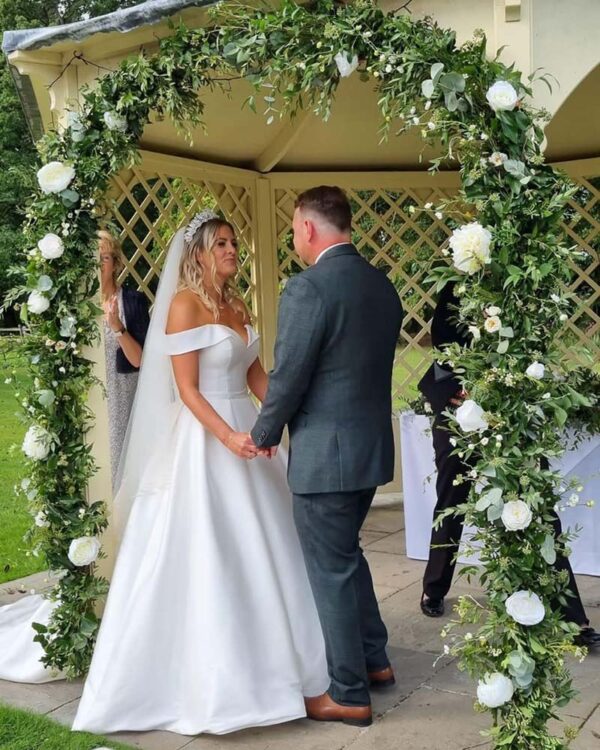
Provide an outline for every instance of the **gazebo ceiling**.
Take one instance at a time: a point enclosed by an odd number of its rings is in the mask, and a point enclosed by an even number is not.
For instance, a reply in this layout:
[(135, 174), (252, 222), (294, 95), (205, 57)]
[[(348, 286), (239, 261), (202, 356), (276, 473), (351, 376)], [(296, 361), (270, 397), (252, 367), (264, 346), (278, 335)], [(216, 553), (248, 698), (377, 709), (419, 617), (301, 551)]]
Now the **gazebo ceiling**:
[(341, 82), (329, 122), (324, 122), (309, 112), (300, 112), (293, 121), (286, 117), (268, 125), (261, 109), (261, 102), (257, 100), (257, 114), (242, 104), (253, 89), (244, 81), (233, 83), (229, 97), (217, 90), (204, 95), (206, 133), (199, 129), (194, 133), (193, 145), (187, 144), (168, 121), (152, 124), (146, 128), (141, 143), (144, 149), (198, 158), (207, 161), (255, 169), (259, 171), (362, 170), (374, 171), (383, 170), (426, 169), (428, 160), (435, 155), (432, 149), (424, 148), (418, 129), (411, 134), (395, 137), (392, 133), (387, 142), (380, 143), (378, 131), (381, 120), (373, 83), (363, 83), (355, 76)]

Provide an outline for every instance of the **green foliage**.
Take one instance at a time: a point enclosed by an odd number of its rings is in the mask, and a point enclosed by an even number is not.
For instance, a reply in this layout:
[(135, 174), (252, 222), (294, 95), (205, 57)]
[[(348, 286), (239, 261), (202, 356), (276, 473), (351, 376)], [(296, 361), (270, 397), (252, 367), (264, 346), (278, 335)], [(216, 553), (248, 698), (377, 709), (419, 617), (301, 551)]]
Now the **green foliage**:
[[(478, 526), (487, 603), (460, 602), (459, 620), (481, 625), (475, 637), (454, 640), (452, 650), (471, 674), (480, 679), (490, 671), (513, 676), (514, 698), (494, 711), (494, 726), (489, 735), (495, 746), (517, 750), (558, 750), (569, 743), (550, 734), (547, 721), (573, 696), (564, 656), (582, 653), (571, 645), (575, 627), (561, 622), (555, 606), (565, 601), (567, 581), (547, 562), (569, 542), (566, 536), (554, 543), (550, 521), (560, 477), (542, 466), (542, 459), (559, 455), (563, 449), (558, 431), (574, 416), (592, 412), (598, 395), (585, 371), (567, 368), (556, 349), (556, 335), (572, 303), (567, 293), (574, 250), (567, 244), (559, 223), (573, 190), (568, 180), (545, 164), (541, 151), (543, 115), (528, 104), (529, 86), (513, 68), (486, 58), (483, 35), (457, 48), (454, 32), (400, 13), (386, 14), (369, 0), (345, 4), (321, 0), (304, 7), (286, 0), (275, 10), (222, 2), (214, 9), (214, 28), (174, 28), (155, 56), (134, 55), (85, 94), (79, 126), (47, 135), (39, 145), (42, 162), (58, 160), (75, 166), (75, 177), (66, 190), (50, 194), (36, 193), (29, 205), (25, 236), (28, 249), (49, 231), (63, 235), (65, 255), (47, 262), (38, 252), (29, 253), (21, 269), (24, 281), (12, 297), (20, 300), (33, 290), (45, 289), (50, 308), (38, 315), (23, 313), (35, 332), (25, 347), (35, 379), (24, 403), (28, 418), (48, 432), (49, 454), (45, 461), (30, 461), (29, 501), (45, 514), (49, 527), (33, 532), (51, 567), (67, 570), (54, 595), (61, 600), (49, 628), (38, 628), (48, 664), (74, 675), (86, 670), (98, 625), (92, 606), (106, 587), (92, 567), (78, 568), (67, 559), (72, 537), (99, 534), (106, 524), (101, 503), (87, 504), (83, 499), (94, 465), (84, 439), (92, 421), (85, 400), (92, 382), (91, 364), (81, 352), (96, 339), (95, 307), (89, 302), (96, 290), (94, 234), (110, 175), (137, 159), (136, 144), (149, 118), (171, 117), (182, 130), (202, 122), (204, 88), (225, 87), (229, 78), (247, 77), (256, 91), (247, 104), (263, 110), (268, 122), (307, 107), (327, 119), (340, 78), (334, 56), (359, 57), (359, 76), (377, 87), (382, 120), (381, 138), (419, 126), (425, 139), (440, 142), (446, 152), (430, 168), (457, 161), (463, 184), (458, 198), (434, 208), (444, 213), (449, 226), (458, 227), (475, 216), (492, 233), (491, 262), (468, 276), (445, 264), (432, 270), (431, 280), (438, 288), (452, 278), (458, 280), (459, 320), (483, 330), (488, 306), (499, 306), (503, 324), (495, 334), (484, 331), (468, 348), (450, 347), (444, 356), (461, 376), (470, 395), (484, 410), (489, 427), (481, 433), (465, 433), (455, 424), (456, 450), (472, 462), (470, 499), (459, 511)], [(545, 604), (546, 617), (533, 627), (520, 625), (508, 615), (503, 604), (509, 595), (532, 586)], [(533, 522), (522, 531), (509, 531), (500, 520), (505, 501), (522, 499), (532, 511)], [(519, 98), (515, 108), (493, 112), (485, 96), (496, 81), (510, 81)], [(548, 377), (538, 381), (525, 372), (534, 360), (544, 363)], [(504, 153), (503, 160), (489, 161), (495, 153)]]

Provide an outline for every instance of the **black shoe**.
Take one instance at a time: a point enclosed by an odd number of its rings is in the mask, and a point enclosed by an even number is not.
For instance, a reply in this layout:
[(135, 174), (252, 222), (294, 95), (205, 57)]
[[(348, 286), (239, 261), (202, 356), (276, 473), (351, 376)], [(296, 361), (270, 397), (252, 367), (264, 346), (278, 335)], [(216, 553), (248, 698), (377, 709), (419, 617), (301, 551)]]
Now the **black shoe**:
[(421, 610), (427, 617), (441, 617), (444, 613), (444, 597), (437, 599), (428, 597), (425, 593), (422, 594), (420, 605)]
[(594, 628), (587, 626), (581, 628), (580, 632), (574, 639), (574, 644), (578, 646), (583, 646), (588, 648), (588, 650), (600, 649), (600, 634)]

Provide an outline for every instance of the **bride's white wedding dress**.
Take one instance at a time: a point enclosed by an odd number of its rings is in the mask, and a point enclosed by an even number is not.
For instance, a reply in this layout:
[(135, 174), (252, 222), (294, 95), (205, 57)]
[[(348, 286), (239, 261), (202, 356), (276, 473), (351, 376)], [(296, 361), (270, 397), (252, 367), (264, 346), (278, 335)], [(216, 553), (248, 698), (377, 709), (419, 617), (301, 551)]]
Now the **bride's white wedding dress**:
[[(291, 720), (305, 715), (303, 697), (323, 693), (329, 685), (322, 634), (294, 524), (284, 456), (240, 460), (210, 434), (182, 404), (156, 455), (148, 456), (143, 485), (134, 500), (122, 541), (91, 666), (73, 728), (104, 733), (126, 730), (162, 729), (184, 734), (219, 733)], [(250, 431), (258, 413), (247, 392), (246, 372), (258, 354), (258, 335), (247, 325), (247, 342), (236, 331), (219, 324), (211, 324), (164, 337), (169, 354), (199, 351), (201, 392), (234, 431)]]

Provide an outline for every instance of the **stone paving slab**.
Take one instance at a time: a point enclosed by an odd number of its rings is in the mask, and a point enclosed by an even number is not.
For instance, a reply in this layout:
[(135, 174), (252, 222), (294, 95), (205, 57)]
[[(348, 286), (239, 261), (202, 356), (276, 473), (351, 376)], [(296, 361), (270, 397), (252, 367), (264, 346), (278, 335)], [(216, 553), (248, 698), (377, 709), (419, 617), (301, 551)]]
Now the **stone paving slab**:
[[(121, 733), (109, 737), (143, 750), (325, 750), (480, 750), (491, 747), (479, 733), (490, 725), (489, 715), (475, 714), (473, 707), (476, 686), (473, 680), (457, 669), (456, 662), (445, 657), (437, 661), (443, 646), (439, 633), (452, 614), (452, 607), (460, 595), (484, 596), (477, 582), (458, 579), (447, 601), (447, 614), (441, 619), (424, 618), (418, 606), (425, 562), (408, 559), (405, 555), (403, 514), (398, 507), (385, 505), (371, 510), (362, 537), (362, 544), (370, 564), (383, 617), (388, 627), (390, 638), (389, 655), (396, 672), (397, 683), (392, 689), (373, 693), (374, 725), (365, 729), (330, 723), (320, 723), (303, 720), (221, 736), (188, 737), (167, 732)], [(593, 654), (582, 663), (571, 663), (575, 687), (581, 691), (579, 698), (564, 709), (564, 715), (569, 724), (580, 728), (580, 734), (572, 746), (573, 750), (600, 750), (600, 655)], [(67, 725), (73, 723), (83, 683), (62, 681), (38, 685), (25, 685), (0, 681), (0, 702), (45, 714)], [(600, 578), (579, 575), (578, 582), (593, 625), (600, 630)], [(0, 585), (0, 604), (15, 601), (31, 589), (39, 590), (50, 584), (46, 573), (27, 578), (20, 587), (14, 583)]]

